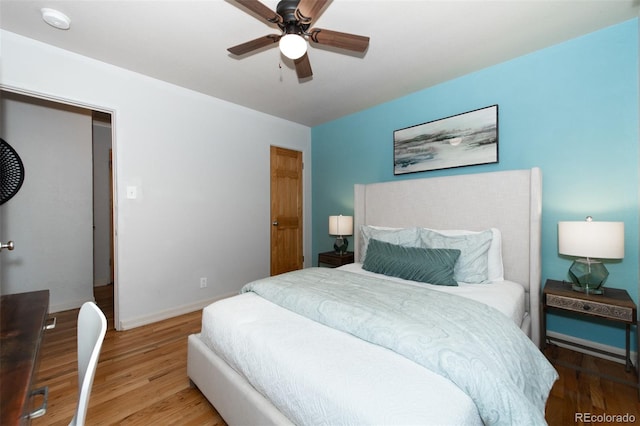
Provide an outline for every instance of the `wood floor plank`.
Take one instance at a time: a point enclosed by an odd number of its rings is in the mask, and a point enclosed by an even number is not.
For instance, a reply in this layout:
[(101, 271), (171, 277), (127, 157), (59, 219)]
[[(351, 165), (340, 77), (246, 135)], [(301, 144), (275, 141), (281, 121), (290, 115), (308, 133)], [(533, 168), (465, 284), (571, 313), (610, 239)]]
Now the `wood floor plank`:
[(194, 389), (187, 389), (173, 394), (166, 398), (148, 406), (132, 415), (122, 419), (120, 423), (126, 425), (133, 425), (166, 424), (166, 419), (180, 419), (180, 424), (188, 423), (193, 424), (200, 422), (203, 424), (212, 424), (210, 414), (212, 407), (207, 401), (204, 401), (198, 391)]
[[(623, 364), (576, 352), (568, 349), (550, 346), (546, 349), (545, 353), (555, 366), (560, 376), (552, 389), (546, 408), (546, 420), (550, 426), (579, 425), (593, 424), (593, 422), (584, 422), (585, 416), (610, 415), (632, 415), (636, 422), (640, 422), (640, 404), (638, 396), (638, 390), (633, 386), (612, 379), (636, 383), (637, 379), (635, 372), (626, 372)], [(572, 364), (586, 371), (579, 371), (564, 364)], [(598, 422), (598, 424), (611, 424), (616, 422)]]
[[(113, 286), (96, 287), (96, 301), (108, 318), (108, 327), (94, 381), (87, 421), (87, 425), (203, 425), (226, 426), (224, 420), (198, 390), (190, 387), (186, 371), (187, 336), (200, 330), (201, 312), (195, 312), (132, 330), (116, 332), (113, 327)], [(635, 372), (625, 372), (623, 365), (558, 347), (550, 346), (544, 351), (548, 358), (556, 360), (555, 366), (560, 377), (552, 389), (546, 407), (546, 420), (550, 426), (578, 425), (589, 424), (575, 419), (582, 414), (632, 415), (640, 423), (640, 405), (636, 388), (607, 378), (636, 382)], [(76, 326), (78, 310), (55, 313), (57, 320), (56, 329), (46, 331), (41, 350), (41, 358), (36, 386), (49, 386), (49, 407), (46, 416), (33, 420), (32, 425), (66, 426), (73, 415), (77, 399), (77, 361)], [(563, 365), (571, 364), (605, 375), (605, 379)]]
[[(226, 425), (213, 407), (198, 390), (190, 387), (186, 371), (187, 336), (200, 330), (201, 312), (195, 312), (128, 331), (116, 332), (113, 326), (113, 294), (111, 286), (96, 289), (95, 299), (108, 318), (108, 330), (104, 340), (93, 386), (87, 418), (87, 425), (135, 424), (140, 425), (158, 424), (167, 425)], [(57, 318), (57, 327), (45, 334), (41, 350), (41, 359), (36, 386), (49, 386), (49, 409), (44, 416), (33, 420), (32, 425), (67, 426), (73, 415), (77, 401), (77, 317), (79, 309), (54, 314)]]

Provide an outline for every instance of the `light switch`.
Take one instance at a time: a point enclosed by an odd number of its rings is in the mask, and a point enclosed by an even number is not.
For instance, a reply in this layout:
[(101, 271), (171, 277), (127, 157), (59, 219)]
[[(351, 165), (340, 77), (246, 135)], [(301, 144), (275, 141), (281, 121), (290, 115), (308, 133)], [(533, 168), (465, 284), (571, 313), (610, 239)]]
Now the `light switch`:
[(127, 186), (126, 193), (127, 198), (130, 199), (136, 199), (137, 197), (137, 187), (135, 186)]

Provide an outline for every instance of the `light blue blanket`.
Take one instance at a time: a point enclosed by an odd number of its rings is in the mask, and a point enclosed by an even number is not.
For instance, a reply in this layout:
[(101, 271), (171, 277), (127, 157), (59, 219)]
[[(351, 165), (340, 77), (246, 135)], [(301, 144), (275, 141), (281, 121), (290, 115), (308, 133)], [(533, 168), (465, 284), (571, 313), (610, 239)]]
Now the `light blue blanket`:
[(394, 351), (419, 364), (449, 379), (473, 399), (485, 425), (537, 425), (546, 424), (544, 417), (545, 404), (551, 388), (558, 376), (555, 370), (538, 349), (510, 319), (491, 307), (462, 297), (425, 288), (391, 282), (386, 280), (328, 268), (310, 268), (252, 282), (243, 287), (242, 292), (251, 291), (276, 304), (321, 323)]

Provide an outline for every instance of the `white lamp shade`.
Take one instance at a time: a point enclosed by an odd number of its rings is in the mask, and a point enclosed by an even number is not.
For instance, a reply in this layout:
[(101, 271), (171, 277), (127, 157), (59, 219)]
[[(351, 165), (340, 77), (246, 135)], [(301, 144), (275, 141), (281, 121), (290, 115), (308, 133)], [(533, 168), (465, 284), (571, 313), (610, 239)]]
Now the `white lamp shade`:
[(353, 231), (353, 216), (345, 216), (340, 215), (336, 216), (329, 216), (329, 234), (332, 235), (344, 236), (347, 235), (352, 235)]
[(299, 58), (303, 56), (306, 52), (307, 48), (307, 43), (305, 39), (301, 36), (296, 34), (287, 34), (280, 38), (279, 45), (280, 51), (287, 57), (294, 60)]
[(560, 254), (572, 256), (591, 258), (618, 259), (624, 258), (624, 222), (575, 221), (558, 222), (558, 250)]

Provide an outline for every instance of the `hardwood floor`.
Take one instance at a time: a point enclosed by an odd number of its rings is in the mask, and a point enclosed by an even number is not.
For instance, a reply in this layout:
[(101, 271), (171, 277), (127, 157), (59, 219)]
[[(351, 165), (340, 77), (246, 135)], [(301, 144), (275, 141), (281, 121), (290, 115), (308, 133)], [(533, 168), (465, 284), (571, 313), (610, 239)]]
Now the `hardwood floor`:
[[(201, 312), (196, 312), (127, 331), (118, 332), (114, 331), (112, 286), (97, 287), (96, 301), (107, 317), (108, 327), (95, 376), (87, 417), (87, 425), (107, 425), (118, 424), (141, 425), (226, 425), (218, 413), (197, 389), (190, 387), (186, 369), (187, 347), (187, 336), (200, 330)], [(49, 386), (49, 401), (47, 413), (42, 417), (33, 420), (32, 425), (68, 425), (74, 413), (77, 401), (77, 356), (76, 329), (78, 309), (54, 314), (57, 318), (56, 328), (46, 332), (43, 342), (37, 386)]]
[[(609, 424), (621, 424), (626, 423), (635, 424), (640, 422), (640, 405), (638, 391), (632, 384), (637, 382), (637, 377), (634, 371), (626, 372), (623, 364), (598, 358), (555, 346), (550, 346), (545, 351), (546, 357), (551, 359), (560, 376), (551, 391), (546, 408), (546, 419), (550, 426), (560, 425)], [(597, 417), (602, 415), (617, 416), (627, 415), (628, 420), (618, 419), (611, 417), (604, 422)], [(604, 378), (594, 374), (579, 371), (563, 364), (571, 364), (585, 370), (598, 373)], [(586, 421), (587, 416), (591, 417), (592, 421)], [(628, 384), (620, 381), (633, 383)]]
[[(96, 301), (108, 318), (108, 331), (105, 338), (93, 386), (87, 418), (87, 425), (129, 424), (134, 425), (225, 425), (224, 421), (198, 390), (190, 387), (186, 372), (187, 336), (200, 330), (201, 312), (195, 312), (132, 330), (116, 332), (113, 326), (113, 295), (111, 286), (97, 288)], [(635, 422), (640, 422), (640, 407), (637, 390), (630, 385), (578, 371), (561, 365), (555, 365), (561, 377), (553, 387), (546, 407), (546, 418), (550, 426), (592, 424), (585, 417), (604, 414), (634, 416)], [(49, 404), (47, 413), (42, 417), (34, 420), (32, 425), (67, 425), (74, 414), (77, 396), (76, 326), (78, 310), (55, 313), (57, 320), (57, 328), (46, 332), (43, 343), (37, 386), (49, 386)], [(623, 365), (561, 348), (549, 347), (545, 353), (564, 363), (571, 363), (616, 379), (636, 382), (635, 373), (625, 373)], [(614, 421), (596, 423), (616, 423)]]

